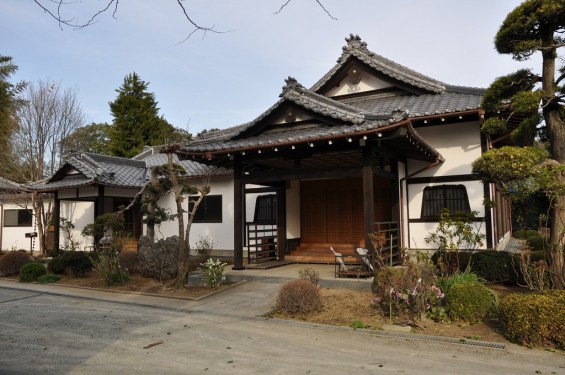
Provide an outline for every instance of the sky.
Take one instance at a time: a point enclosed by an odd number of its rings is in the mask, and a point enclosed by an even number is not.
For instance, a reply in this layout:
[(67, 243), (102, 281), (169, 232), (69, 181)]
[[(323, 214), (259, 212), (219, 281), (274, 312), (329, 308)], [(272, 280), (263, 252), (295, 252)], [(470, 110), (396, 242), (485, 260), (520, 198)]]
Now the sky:
[[(203, 129), (224, 128), (253, 120), (277, 101), (285, 79), (291, 75), (308, 88), (333, 67), (349, 34), (357, 34), (366, 42), (370, 50), (407, 67), (449, 84), (486, 88), (495, 78), (522, 68), (536, 68), (535, 59), (522, 64), (495, 52), (493, 41), (495, 34), (508, 13), (522, 2), (512, 0), (320, 0), (333, 19), (313, 0), (291, 0), (280, 13), (275, 14), (287, 0), (182, 0), (187, 12), (197, 23), (226, 33), (196, 33), (182, 43), (192, 29), (175, 0), (122, 0), (114, 17), (110, 11), (103, 14), (95, 24), (80, 30), (62, 28), (32, 0), (0, 0), (0, 55), (10, 56), (19, 68), (12, 81), (57, 81), (64, 88), (75, 88), (88, 122), (112, 122), (109, 105), (127, 74), (135, 71), (155, 95), (160, 112), (169, 123), (195, 134)], [(63, 7), (63, 15), (84, 22), (109, 0), (77, 0)]]

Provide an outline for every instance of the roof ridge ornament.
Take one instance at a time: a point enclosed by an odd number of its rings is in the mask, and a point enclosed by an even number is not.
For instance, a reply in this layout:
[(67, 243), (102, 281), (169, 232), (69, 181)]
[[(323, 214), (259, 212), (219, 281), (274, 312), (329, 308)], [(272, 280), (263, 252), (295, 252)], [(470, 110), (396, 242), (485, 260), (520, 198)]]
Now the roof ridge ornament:
[(399, 108), (396, 108), (391, 112), (391, 116), (389, 120), (389, 123), (394, 123), (399, 122), (405, 120), (409, 117), (409, 110)]
[(281, 97), (281, 98), (286, 96), (285, 95), (291, 91), (296, 91), (301, 93), (305, 90), (304, 86), (299, 83), (294, 77), (289, 76), (285, 81), (286, 85), (282, 87), (282, 93), (278, 96)]
[(342, 47), (342, 55), (338, 58), (337, 63), (341, 63), (347, 55), (351, 54), (352, 51), (357, 50), (361, 50), (365, 53), (372, 54), (367, 47), (367, 43), (363, 41), (359, 35), (355, 34), (355, 35), (351, 33), (350, 36), (345, 38), (347, 45)]

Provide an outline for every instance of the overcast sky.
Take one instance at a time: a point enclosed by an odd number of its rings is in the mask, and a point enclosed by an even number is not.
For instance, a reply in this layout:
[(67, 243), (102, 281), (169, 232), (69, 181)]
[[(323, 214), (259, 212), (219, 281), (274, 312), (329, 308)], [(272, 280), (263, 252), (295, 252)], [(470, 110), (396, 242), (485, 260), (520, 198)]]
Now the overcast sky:
[[(505, 16), (522, 1), (514, 0), (320, 0), (335, 19), (330, 18), (314, 0), (293, 0), (278, 14), (274, 14), (286, 0), (189, 0), (182, 1), (189, 14), (196, 22), (220, 31), (234, 30), (223, 34), (195, 34), (185, 42), (178, 44), (193, 29), (184, 19), (176, 0), (121, 0), (115, 19), (109, 11), (94, 25), (80, 30), (62, 29), (31, 0), (0, 0), (0, 55), (11, 56), (19, 69), (14, 80), (37, 81), (41, 79), (59, 81), (64, 88), (77, 87), (79, 99), (89, 122), (112, 122), (108, 102), (115, 100), (117, 89), (127, 74), (135, 72), (149, 84), (149, 91), (154, 92), (162, 115), (174, 126), (187, 129), (194, 134), (203, 129), (223, 128), (251, 121), (277, 101), (286, 77), (291, 76), (308, 88), (334, 65), (349, 33), (358, 34), (372, 51), (417, 71), (449, 84), (487, 88), (493, 79), (522, 67), (535, 67), (535, 62), (519, 63), (504, 55), (498, 55), (494, 49), (493, 38)], [(62, 9), (64, 15), (86, 21), (98, 7), (102, 7), (108, 0), (78, 0)]]

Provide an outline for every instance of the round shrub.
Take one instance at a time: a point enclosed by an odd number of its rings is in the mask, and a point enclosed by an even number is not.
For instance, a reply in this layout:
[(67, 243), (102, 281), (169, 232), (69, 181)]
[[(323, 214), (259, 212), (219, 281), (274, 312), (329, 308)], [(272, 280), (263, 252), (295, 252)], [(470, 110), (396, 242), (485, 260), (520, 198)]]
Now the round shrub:
[(11, 251), (0, 257), (0, 274), (5, 275), (3, 276), (17, 275), (22, 267), (27, 264), (33, 262), (33, 258), (25, 251)]
[(539, 234), (535, 234), (537, 235), (528, 236), (526, 241), (528, 246), (534, 251), (544, 250), (545, 241)]
[(60, 274), (64, 272), (65, 271), (65, 267), (64, 260), (62, 256), (58, 256), (53, 258), (48, 262), (47, 268), (50, 273), (56, 274)]
[(60, 280), (60, 276), (59, 275), (51, 274), (45, 274), (47, 275), (40, 276), (37, 280), (37, 282), (42, 284), (53, 283), (58, 282), (56, 281)]
[(502, 283), (515, 283), (517, 279), (517, 272), (514, 270), (520, 267), (513, 267), (513, 259), (512, 255), (504, 251), (482, 250), (473, 254), (471, 258), (471, 271), (476, 274), (487, 282)]
[(307, 313), (321, 309), (322, 305), (320, 292), (318, 287), (307, 280), (300, 279), (288, 282), (283, 285), (279, 291), (276, 302), (276, 309), (281, 312), (290, 313)]
[(137, 264), (137, 252), (133, 251), (122, 251), (119, 255), (119, 263), (122, 270), (126, 270), (130, 273), (131, 273), (135, 270), (134, 269)]
[(497, 298), (493, 291), (480, 282), (463, 282), (452, 286), (446, 294), (445, 303), (445, 308), (449, 316), (453, 320), (463, 320), (471, 323), (481, 321), (491, 313), (496, 311), (497, 303)]
[(517, 230), (513, 232), (512, 236), (515, 238), (520, 239), (526, 239), (526, 230), (522, 229), (521, 230)]
[(87, 252), (79, 251), (66, 251), (60, 257), (56, 257), (49, 261), (48, 266), (48, 271), (56, 274), (60, 274), (68, 271), (72, 275), (76, 277), (84, 277), (86, 273), (93, 268), (92, 262)]
[(529, 229), (525, 231), (525, 238), (531, 237), (534, 236), (540, 236), (539, 232), (537, 230)]
[(46, 274), (46, 270), (44, 265), (39, 263), (30, 263), (25, 265), (20, 269), (19, 276), (19, 282), (37, 282), (38, 278)]
[(501, 301), (499, 311), (500, 321), (502, 326), (503, 334), (510, 340), (519, 344), (531, 347), (540, 347), (550, 345), (554, 345), (561, 349), (565, 349), (565, 308), (565, 290), (551, 290), (543, 293), (527, 294), (516, 293), (508, 295)]

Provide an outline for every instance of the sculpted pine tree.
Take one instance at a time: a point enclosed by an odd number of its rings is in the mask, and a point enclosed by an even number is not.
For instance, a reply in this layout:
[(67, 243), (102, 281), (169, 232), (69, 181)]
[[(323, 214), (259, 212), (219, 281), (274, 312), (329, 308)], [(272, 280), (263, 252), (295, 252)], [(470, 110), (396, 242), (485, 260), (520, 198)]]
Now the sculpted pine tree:
[[(537, 53), (541, 54), (542, 60), (541, 74), (536, 74), (530, 70), (522, 70), (497, 79), (489, 88), (484, 96), (483, 107), (489, 112), (508, 114), (506, 117), (496, 116), (486, 121), (483, 129), (487, 134), (496, 135), (507, 131), (506, 127), (510, 122), (519, 124), (512, 134), (513, 139), (522, 145), (532, 143), (536, 136), (540, 139), (548, 141), (552, 158), (561, 166), (565, 161), (565, 149), (564, 106), (565, 89), (563, 85), (565, 77), (565, 68), (561, 67), (556, 71), (556, 62), (559, 48), (565, 46), (565, 0), (527, 0), (508, 14), (495, 37), (495, 47), (500, 54), (510, 54), (515, 60), (524, 61)], [(565, 195), (555, 196), (550, 217), (551, 237), (555, 259), (555, 267), (564, 270), (565, 222)], [(562, 272), (553, 280), (556, 287), (561, 288), (565, 287), (565, 279)], [(563, 184), (565, 179), (562, 173), (557, 173), (557, 182)], [(542, 117), (538, 115), (541, 102)]]
[(117, 91), (118, 95), (114, 101), (109, 103), (111, 112), (114, 118), (113, 123), (110, 128), (109, 152), (114, 156), (130, 158), (141, 152), (146, 145), (159, 145), (171, 142), (183, 137), (182, 132), (170, 125), (163, 117), (158, 115), (159, 109), (153, 93), (147, 91), (148, 83), (144, 82), (135, 72), (125, 76), (124, 82)]

